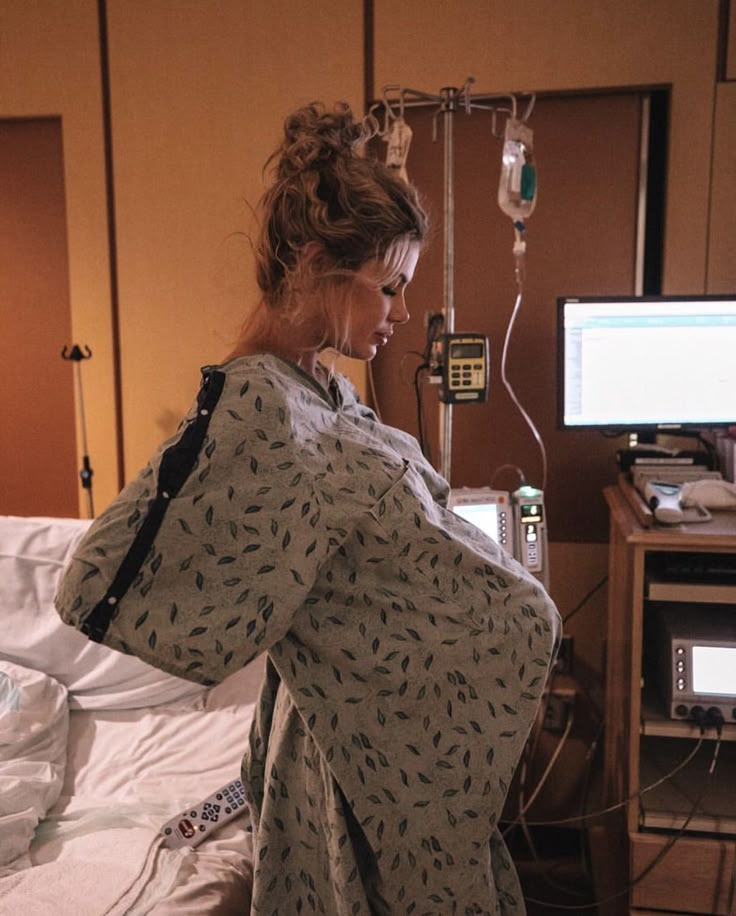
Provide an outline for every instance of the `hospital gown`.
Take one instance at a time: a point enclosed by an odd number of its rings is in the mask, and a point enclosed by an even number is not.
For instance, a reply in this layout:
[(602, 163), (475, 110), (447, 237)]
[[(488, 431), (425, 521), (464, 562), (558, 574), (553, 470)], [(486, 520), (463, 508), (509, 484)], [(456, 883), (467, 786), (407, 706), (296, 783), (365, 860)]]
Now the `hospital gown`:
[(56, 596), (61, 617), (96, 639), (176, 674), (210, 685), (267, 651), (266, 673), (243, 766), (255, 834), (253, 913), (266, 914), (522, 914), (524, 906), (518, 880), (497, 826), (504, 800), (539, 703), (559, 634), (558, 612), (539, 583), (483, 533), (445, 508), (448, 486), (425, 459), (413, 437), (383, 424), (357, 398), (349, 382), (337, 374), (328, 392), (297, 366), (267, 354), (205, 368), (198, 401), (179, 430), (94, 524), (79, 547)]

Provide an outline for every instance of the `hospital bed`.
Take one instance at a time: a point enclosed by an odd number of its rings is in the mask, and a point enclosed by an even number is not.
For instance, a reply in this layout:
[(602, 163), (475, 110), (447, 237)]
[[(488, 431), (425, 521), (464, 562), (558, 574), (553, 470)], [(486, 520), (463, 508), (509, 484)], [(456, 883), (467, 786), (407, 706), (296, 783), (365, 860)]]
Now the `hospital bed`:
[(167, 848), (162, 828), (166, 821), (238, 777), (263, 669), (259, 661), (210, 689), (181, 680), (88, 640), (61, 622), (51, 603), (61, 571), (89, 523), (82, 520), (0, 517), (0, 916), (170, 916), (228, 915), (249, 912), (252, 844), (247, 812), (220, 827), (196, 847)]

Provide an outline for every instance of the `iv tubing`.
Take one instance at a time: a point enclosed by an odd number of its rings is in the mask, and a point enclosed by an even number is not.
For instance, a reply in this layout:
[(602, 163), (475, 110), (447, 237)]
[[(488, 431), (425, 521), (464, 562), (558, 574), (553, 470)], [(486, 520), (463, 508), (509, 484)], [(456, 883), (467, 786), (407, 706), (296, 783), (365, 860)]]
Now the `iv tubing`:
[(543, 492), (546, 488), (547, 474), (547, 461), (546, 450), (542, 438), (532, 420), (515, 393), (506, 373), (507, 354), (513, 327), (521, 305), (523, 296), (523, 287), (525, 243), (518, 228), (515, 228), (516, 240), (514, 247), (516, 281), (518, 290), (514, 306), (505, 336), (501, 361), (501, 376), (504, 385), (513, 402), (527, 423), (540, 448), (542, 463), (542, 479), (540, 488)]

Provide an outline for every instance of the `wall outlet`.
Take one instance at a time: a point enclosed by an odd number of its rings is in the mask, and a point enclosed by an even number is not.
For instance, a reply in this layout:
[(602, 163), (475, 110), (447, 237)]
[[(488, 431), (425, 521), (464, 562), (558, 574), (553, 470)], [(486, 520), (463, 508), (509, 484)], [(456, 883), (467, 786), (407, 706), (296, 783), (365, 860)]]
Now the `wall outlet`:
[(563, 732), (568, 722), (569, 717), (574, 714), (575, 695), (574, 691), (562, 691), (556, 690), (551, 693), (544, 707), (544, 714), (543, 729), (555, 733)]

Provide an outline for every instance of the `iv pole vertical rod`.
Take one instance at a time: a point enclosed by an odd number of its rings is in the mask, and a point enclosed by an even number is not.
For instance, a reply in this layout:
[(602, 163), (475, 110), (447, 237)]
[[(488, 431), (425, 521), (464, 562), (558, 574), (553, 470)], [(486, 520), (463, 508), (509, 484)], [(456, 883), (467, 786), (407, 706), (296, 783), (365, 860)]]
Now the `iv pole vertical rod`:
[[(444, 162), (444, 241), (445, 247), (444, 270), (444, 333), (453, 333), (454, 329), (454, 195), (453, 180), (454, 158), (453, 116), (456, 106), (457, 90), (453, 88), (445, 88), (440, 91), (443, 99)], [(452, 405), (440, 402), (439, 424), (440, 428), (440, 471), (449, 483), (451, 475), (452, 449)]]
[(75, 377), (77, 396), (79, 408), (81, 433), (83, 460), (83, 468), (82, 475), (83, 485), (86, 490), (89, 518), (94, 518), (94, 507), (91, 486), (91, 482), (88, 477), (85, 481), (85, 474), (92, 474), (89, 465), (87, 438), (86, 420), (81, 373), (81, 363), (78, 359), (75, 363)]

